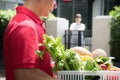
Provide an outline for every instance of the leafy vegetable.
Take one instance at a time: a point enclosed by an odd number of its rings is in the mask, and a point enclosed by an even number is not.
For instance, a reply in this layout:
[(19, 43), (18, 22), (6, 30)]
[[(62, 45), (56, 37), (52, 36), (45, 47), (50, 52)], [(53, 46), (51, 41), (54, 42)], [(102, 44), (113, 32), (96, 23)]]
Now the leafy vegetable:
[(43, 58), (44, 52), (42, 51), (37, 50), (36, 52), (39, 56), (42, 60)]
[(95, 60), (88, 60), (86, 61), (85, 62), (83, 68), (83, 70), (94, 71), (98, 71), (102, 70), (96, 62)]
[(97, 58), (96, 61), (98, 64), (105, 64), (107, 66), (112, 65), (112, 62), (110, 58), (109, 57), (101, 56)]
[(65, 54), (66, 58), (65, 58), (70, 70), (81, 70), (82, 65), (82, 61), (79, 55), (80, 54), (77, 54), (74, 52), (70, 50), (66, 50), (65, 52), (66, 56)]
[[(45, 45), (48, 51), (49, 53), (50, 51), (51, 56), (55, 62), (55, 67), (53, 68), (53, 72), (57, 71), (58, 70), (81, 70), (82, 62), (81, 61), (81, 57), (77, 54), (74, 52), (70, 50), (65, 50), (65, 49), (61, 42), (61, 38), (59, 37), (58, 37), (55, 39), (54, 37), (46, 35), (44, 35), (44, 44), (42, 45)], [(37, 53), (42, 59), (43, 52), (39, 51), (37, 51)]]

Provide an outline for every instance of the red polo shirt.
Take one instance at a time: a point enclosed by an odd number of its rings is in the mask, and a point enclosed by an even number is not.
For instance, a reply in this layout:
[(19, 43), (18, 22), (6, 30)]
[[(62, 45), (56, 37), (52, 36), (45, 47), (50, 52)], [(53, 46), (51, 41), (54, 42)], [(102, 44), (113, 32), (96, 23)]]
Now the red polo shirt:
[(44, 50), (47, 48), (43, 47), (38, 47), (38, 43), (43, 43), (43, 34), (45, 34), (45, 30), (43, 24), (43, 23), (33, 12), (26, 8), (22, 6), (20, 6), (16, 8), (17, 13), (9, 23), (6, 29), (4, 36), (4, 55), (6, 70), (6, 80), (15, 80), (14, 75), (14, 71), (15, 69), (28, 68), (38, 68), (44, 71), (50, 75), (53, 76), (52, 71), (52, 67), (50, 58), (50, 54), (45, 52), (43, 60), (40, 59), (38, 55), (36, 55), (36, 50)]

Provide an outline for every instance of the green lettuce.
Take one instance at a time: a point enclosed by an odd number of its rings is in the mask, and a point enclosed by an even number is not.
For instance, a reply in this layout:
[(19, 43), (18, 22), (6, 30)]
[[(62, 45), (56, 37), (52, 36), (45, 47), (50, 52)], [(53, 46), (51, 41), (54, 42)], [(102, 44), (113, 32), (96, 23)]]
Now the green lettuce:
[(101, 71), (102, 70), (96, 62), (95, 60), (88, 60), (84, 62), (83, 70), (92, 71)]
[[(76, 53), (70, 50), (65, 50), (64, 46), (61, 41), (61, 37), (57, 37), (55, 38), (52, 36), (44, 35), (43, 38), (44, 36), (44, 41), (42, 42), (45, 42), (41, 45), (39, 46), (44, 46), (42, 45), (46, 46), (47, 50), (50, 54), (52, 58), (55, 62), (55, 65), (53, 69), (53, 72), (55, 72), (59, 70), (81, 70), (82, 65), (82, 61), (80, 56)], [(42, 58), (43, 54), (43, 51), (37, 51), (37, 53), (43, 60), (43, 56)]]

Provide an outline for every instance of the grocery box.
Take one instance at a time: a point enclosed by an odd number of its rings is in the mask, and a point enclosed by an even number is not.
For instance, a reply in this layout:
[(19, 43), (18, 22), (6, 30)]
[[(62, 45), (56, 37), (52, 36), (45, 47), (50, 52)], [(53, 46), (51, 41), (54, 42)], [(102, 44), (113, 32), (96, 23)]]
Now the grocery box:
[(58, 71), (58, 76), (57, 74), (58, 80), (120, 80), (120, 71)]

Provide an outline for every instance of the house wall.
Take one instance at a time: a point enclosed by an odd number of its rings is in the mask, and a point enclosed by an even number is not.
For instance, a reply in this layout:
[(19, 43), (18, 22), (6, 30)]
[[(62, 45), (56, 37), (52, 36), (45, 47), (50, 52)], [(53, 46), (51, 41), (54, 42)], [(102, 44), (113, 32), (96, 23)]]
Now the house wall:
[(92, 50), (94, 50), (98, 48), (105, 50), (105, 51), (109, 57), (110, 55), (110, 47), (109, 43), (110, 39), (110, 31), (109, 24), (111, 20), (111, 17), (109, 16), (96, 16), (98, 17), (94, 17), (93, 21), (93, 25), (92, 32), (93, 30), (92, 35)]
[(100, 16), (98, 15), (103, 15), (104, 13), (104, 0), (95, 0), (93, 3), (93, 10), (92, 14), (93, 12), (93, 17)]
[(15, 6), (17, 5), (17, 2), (9, 1), (0, 1), (0, 9), (6, 10), (9, 9), (15, 10)]
[(52, 19), (48, 19), (46, 22), (46, 29), (47, 35), (52, 35), (54, 37), (60, 36), (62, 38), (62, 42), (64, 45), (64, 38), (65, 30), (68, 30), (69, 22), (67, 19), (63, 18), (50, 18)]
[(22, 0), (3, 0), (5, 1), (0, 0), (0, 9), (6, 10), (9, 9), (15, 10), (16, 6), (19, 4), (23, 4), (25, 2)]

